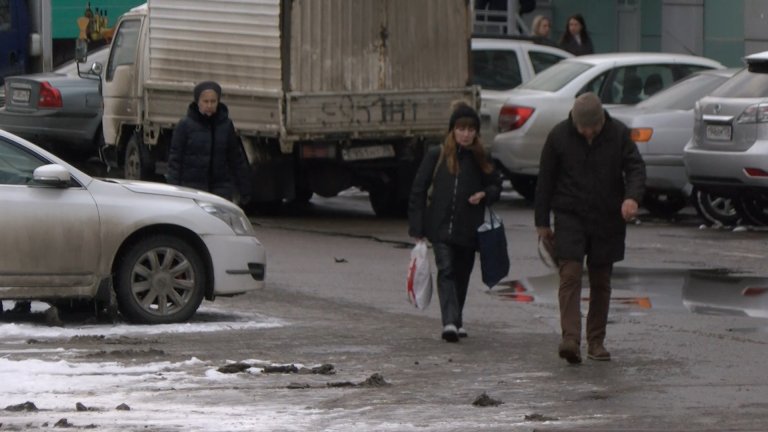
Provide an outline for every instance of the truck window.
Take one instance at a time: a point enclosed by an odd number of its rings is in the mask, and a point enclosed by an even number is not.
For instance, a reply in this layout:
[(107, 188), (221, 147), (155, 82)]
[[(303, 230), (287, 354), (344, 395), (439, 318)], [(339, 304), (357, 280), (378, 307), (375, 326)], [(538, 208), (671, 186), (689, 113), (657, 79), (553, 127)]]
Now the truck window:
[(106, 73), (106, 80), (111, 82), (115, 70), (118, 66), (135, 64), (141, 21), (137, 20), (127, 20), (122, 22), (113, 41), (108, 65)]

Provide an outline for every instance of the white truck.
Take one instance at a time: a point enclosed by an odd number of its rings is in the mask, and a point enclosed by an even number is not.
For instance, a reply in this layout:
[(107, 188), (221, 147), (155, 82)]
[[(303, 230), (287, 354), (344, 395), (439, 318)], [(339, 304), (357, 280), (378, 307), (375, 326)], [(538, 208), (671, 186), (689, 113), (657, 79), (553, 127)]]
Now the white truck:
[(354, 185), (369, 192), (372, 206), (378, 215), (403, 214), (412, 179), (427, 146), (441, 141), (445, 135), (452, 101), (463, 98), (479, 106), (479, 88), (470, 85), (471, 1), (463, 0), (153, 0), (128, 12), (118, 22), (103, 82), (105, 157), (112, 168), (122, 168), (127, 179), (161, 178), (166, 168), (166, 159), (173, 128), (192, 100), (192, 86), (203, 80), (216, 80), (223, 88), (222, 102), (227, 105), (252, 167), (255, 202), (263, 204), (308, 200), (313, 193), (329, 198)]

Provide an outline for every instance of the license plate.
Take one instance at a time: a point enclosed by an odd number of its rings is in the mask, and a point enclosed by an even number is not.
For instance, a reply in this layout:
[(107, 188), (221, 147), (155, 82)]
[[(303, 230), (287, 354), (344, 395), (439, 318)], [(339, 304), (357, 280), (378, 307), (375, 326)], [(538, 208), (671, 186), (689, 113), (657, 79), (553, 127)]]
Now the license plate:
[(12, 96), (11, 98), (13, 102), (28, 103), (30, 98), (30, 92), (29, 90), (17, 89), (13, 89), (12, 92)]
[(342, 149), (341, 155), (344, 160), (361, 160), (394, 157), (395, 153), (394, 149), (392, 145), (379, 145), (375, 146), (357, 147)]
[(707, 139), (718, 141), (730, 141), (732, 136), (732, 127), (729, 125), (717, 125), (711, 124), (706, 126), (706, 135)]

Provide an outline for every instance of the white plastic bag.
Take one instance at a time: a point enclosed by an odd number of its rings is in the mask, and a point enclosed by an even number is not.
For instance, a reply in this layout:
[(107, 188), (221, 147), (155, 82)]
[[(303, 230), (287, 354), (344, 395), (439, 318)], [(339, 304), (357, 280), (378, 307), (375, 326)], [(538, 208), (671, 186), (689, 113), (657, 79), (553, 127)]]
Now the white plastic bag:
[(432, 282), (430, 264), (427, 253), (428, 249), (425, 241), (418, 241), (416, 245), (411, 252), (411, 257), (407, 275), (406, 286), (407, 294), (409, 302), (419, 309), (423, 310), (429, 305), (432, 295)]

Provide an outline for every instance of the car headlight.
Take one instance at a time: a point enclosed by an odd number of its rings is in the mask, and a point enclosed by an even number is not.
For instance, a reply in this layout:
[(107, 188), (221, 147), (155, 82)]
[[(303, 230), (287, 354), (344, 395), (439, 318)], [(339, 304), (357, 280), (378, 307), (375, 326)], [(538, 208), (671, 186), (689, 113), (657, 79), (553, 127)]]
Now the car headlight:
[(199, 206), (208, 213), (218, 218), (224, 222), (238, 235), (255, 235), (255, 232), (247, 216), (240, 210), (202, 201), (196, 201)]

